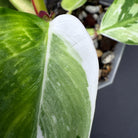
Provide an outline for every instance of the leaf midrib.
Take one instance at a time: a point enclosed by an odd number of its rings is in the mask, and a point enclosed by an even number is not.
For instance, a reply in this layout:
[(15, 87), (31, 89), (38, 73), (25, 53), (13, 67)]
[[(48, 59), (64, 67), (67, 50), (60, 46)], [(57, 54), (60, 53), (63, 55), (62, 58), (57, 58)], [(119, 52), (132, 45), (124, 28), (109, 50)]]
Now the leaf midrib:
[(46, 82), (47, 74), (48, 63), (50, 55), (50, 47), (51, 35), (50, 22), (49, 24), (48, 31), (46, 32), (48, 32), (44, 40), (44, 45), (46, 48), (45, 47), (46, 52), (45, 50), (44, 63), (44, 67), (42, 75), (43, 76), (41, 90), (39, 106), (38, 111), (37, 126), (37, 134), (38, 132), (38, 128), (39, 124), (40, 120), (39, 122), (40, 118), (41, 108), (43, 100), (44, 92), (46, 83), (44, 82)]

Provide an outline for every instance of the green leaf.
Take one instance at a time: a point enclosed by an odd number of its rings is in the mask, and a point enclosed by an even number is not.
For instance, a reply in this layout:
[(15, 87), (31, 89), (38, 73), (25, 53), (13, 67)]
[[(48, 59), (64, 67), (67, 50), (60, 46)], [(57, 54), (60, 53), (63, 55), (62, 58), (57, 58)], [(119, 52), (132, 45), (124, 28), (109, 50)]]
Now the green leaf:
[(96, 53), (91, 39), (82, 24), (74, 17), (70, 15), (62, 15), (54, 19), (52, 22), (48, 23), (34, 15), (22, 13), (7, 9), (0, 8), (0, 83), (0, 138), (68, 138), (88, 138), (94, 114), (98, 77), (98, 63)]
[(44, 0), (32, 0), (32, 1), (36, 14), (39, 14), (40, 11), (46, 11), (47, 12), (46, 6), (45, 5)]
[(8, 0), (20, 11), (30, 13), (35, 14), (34, 8), (32, 4), (31, 0)]
[(62, 8), (70, 12), (71, 12), (76, 9), (82, 6), (87, 0), (62, 0), (61, 4)]
[(104, 16), (103, 20), (102, 20), (100, 32), (104, 35), (116, 40), (127, 44), (136, 45), (138, 44), (138, 0), (115, 0)]

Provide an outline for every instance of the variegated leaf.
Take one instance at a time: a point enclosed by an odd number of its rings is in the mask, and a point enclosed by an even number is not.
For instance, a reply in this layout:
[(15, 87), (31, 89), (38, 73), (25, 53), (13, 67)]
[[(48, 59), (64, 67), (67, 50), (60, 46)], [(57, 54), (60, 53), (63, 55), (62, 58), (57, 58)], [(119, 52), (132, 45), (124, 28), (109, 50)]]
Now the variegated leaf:
[(62, 15), (56, 18), (52, 22), (48, 23), (34, 15), (18, 12), (11, 10), (0, 8), (0, 83), (0, 138), (80, 138), (88, 138), (89, 136), (94, 113), (98, 79), (98, 67), (97, 56), (91, 39), (82, 24), (74, 17), (70, 15)]
[(104, 17), (101, 24), (100, 33), (102, 33), (102, 34), (118, 41), (128, 44), (132, 44), (137, 45), (138, 43), (138, 0), (115, 0), (104, 16)]

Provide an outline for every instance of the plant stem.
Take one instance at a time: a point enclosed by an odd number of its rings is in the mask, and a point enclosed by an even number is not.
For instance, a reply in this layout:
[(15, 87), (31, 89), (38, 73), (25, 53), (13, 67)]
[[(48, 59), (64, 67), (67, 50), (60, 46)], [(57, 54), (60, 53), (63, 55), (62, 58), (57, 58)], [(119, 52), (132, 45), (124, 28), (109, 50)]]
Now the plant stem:
[(72, 14), (72, 11), (68, 11), (67, 14)]

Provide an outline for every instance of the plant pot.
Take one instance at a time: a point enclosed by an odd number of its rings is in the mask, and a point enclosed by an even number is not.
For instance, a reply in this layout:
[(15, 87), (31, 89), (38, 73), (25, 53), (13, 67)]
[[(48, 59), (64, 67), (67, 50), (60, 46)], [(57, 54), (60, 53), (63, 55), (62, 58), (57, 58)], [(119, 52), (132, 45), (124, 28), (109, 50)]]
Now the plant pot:
[(113, 82), (115, 78), (115, 76), (117, 72), (119, 65), (120, 62), (125, 48), (125, 44), (119, 43), (117, 43), (115, 47), (114, 52), (115, 57), (111, 64), (112, 64), (112, 68), (111, 71), (108, 76), (108, 79), (104, 81), (99, 81), (99, 84), (98, 89), (104, 88), (105, 87), (113, 83)]
[(99, 0), (99, 2), (100, 4), (108, 6), (111, 5), (114, 0)]

